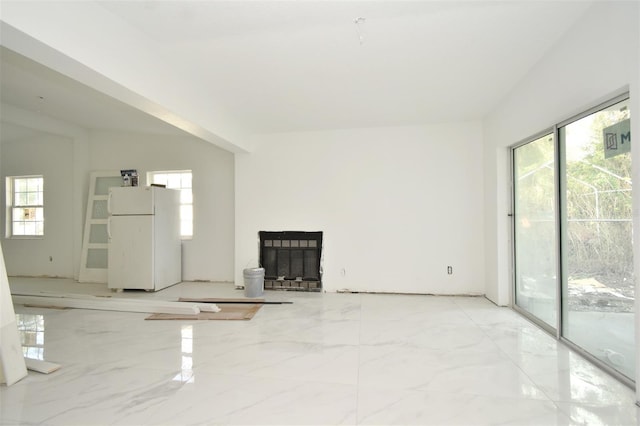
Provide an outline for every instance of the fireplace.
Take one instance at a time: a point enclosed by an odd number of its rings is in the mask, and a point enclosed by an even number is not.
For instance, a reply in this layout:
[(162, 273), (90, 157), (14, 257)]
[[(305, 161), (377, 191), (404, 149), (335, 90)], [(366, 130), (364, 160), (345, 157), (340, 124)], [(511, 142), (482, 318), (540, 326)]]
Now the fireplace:
[(322, 291), (320, 266), (322, 243), (322, 232), (283, 231), (277, 232), (260, 231), (260, 264), (265, 270), (265, 289), (293, 290), (302, 291)]

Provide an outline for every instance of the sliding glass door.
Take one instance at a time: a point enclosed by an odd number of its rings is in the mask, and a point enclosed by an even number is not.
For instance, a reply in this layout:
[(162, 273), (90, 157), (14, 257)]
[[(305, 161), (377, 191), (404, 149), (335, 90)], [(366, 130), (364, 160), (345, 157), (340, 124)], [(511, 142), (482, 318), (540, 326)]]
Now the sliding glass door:
[(563, 160), (560, 168), (562, 203), (562, 300), (563, 336), (603, 362), (628, 377), (633, 378), (635, 373), (633, 250), (632, 245), (632, 192), (629, 114), (628, 99), (559, 127), (559, 140)]
[(630, 380), (635, 377), (634, 291), (632, 232), (632, 193), (629, 100), (621, 97), (557, 126), (547, 134), (513, 149), (514, 249), (515, 306), (602, 364)]
[(554, 138), (552, 132), (513, 150), (514, 187), (515, 275), (515, 304), (554, 329), (557, 327), (557, 263), (556, 259), (557, 239), (555, 184), (556, 180), (555, 149)]

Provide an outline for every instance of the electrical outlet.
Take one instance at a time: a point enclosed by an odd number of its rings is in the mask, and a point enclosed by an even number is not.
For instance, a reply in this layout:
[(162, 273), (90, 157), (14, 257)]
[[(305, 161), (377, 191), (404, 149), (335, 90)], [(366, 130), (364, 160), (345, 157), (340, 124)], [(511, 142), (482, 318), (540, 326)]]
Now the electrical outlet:
[(452, 275), (453, 273), (453, 271), (452, 266), (447, 266), (447, 271), (448, 275)]

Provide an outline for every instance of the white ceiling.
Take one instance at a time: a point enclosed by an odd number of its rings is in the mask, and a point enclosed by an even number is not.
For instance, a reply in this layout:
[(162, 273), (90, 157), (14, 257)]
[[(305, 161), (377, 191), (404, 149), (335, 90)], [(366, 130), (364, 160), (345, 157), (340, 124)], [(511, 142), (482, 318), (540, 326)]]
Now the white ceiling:
[[(186, 82), (196, 87), (203, 99), (213, 99), (249, 133), (259, 133), (405, 125), (480, 119), (490, 112), (531, 69), (590, 5), (591, 1), (324, 1), (186, 1), (114, 1), (98, 2), (105, 12), (122, 20), (145, 36), (165, 59), (167, 65), (182, 73)], [(45, 108), (44, 112), (88, 128), (135, 127), (155, 132), (178, 131), (149, 117), (59, 75), (53, 76), (24, 60), (5, 53), (2, 57), (2, 101), (31, 109)], [(44, 107), (37, 97), (44, 93), (65, 101), (51, 105), (45, 96)], [(366, 18), (359, 24), (355, 23), (356, 18)]]
[[(185, 134), (168, 124), (99, 92), (3, 47), (0, 47), (0, 102), (41, 115), (55, 118), (86, 129), (120, 130), (140, 133), (163, 134)], [(34, 134), (25, 127), (6, 122), (0, 110), (0, 120), (2, 120), (1, 137), (6, 140), (30, 137)]]

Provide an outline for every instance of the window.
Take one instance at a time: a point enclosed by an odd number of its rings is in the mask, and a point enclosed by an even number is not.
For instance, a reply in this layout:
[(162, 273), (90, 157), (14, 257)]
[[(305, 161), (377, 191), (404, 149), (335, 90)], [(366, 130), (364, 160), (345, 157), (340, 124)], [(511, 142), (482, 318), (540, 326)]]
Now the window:
[(635, 358), (637, 350), (634, 329), (635, 282), (633, 273), (632, 220), (632, 162), (630, 150), (630, 111), (628, 98), (572, 120), (559, 128), (560, 153), (561, 227), (564, 231), (561, 235), (562, 295), (562, 336), (630, 379), (635, 377)]
[(42, 176), (23, 176), (19, 177), (7, 177), (7, 207), (8, 211), (7, 218), (7, 237), (39, 237), (44, 235), (44, 209), (43, 205), (44, 197)]
[(522, 312), (627, 383), (631, 383), (636, 374), (637, 344), (635, 340), (634, 310), (636, 286), (633, 270), (634, 259), (633, 246), (632, 162), (630, 148), (630, 101), (625, 94), (556, 125), (544, 136), (513, 148), (514, 268), (515, 308)]
[(514, 225), (515, 275), (515, 304), (554, 328), (557, 324), (556, 256), (557, 236), (555, 189), (556, 174), (555, 147), (555, 139), (552, 132), (513, 150)]
[(193, 234), (193, 204), (192, 181), (192, 172), (189, 170), (181, 171), (168, 171), (148, 172), (147, 179), (148, 184), (156, 184), (165, 185), (167, 188), (180, 190), (180, 205), (181, 235), (184, 238), (190, 238)]

